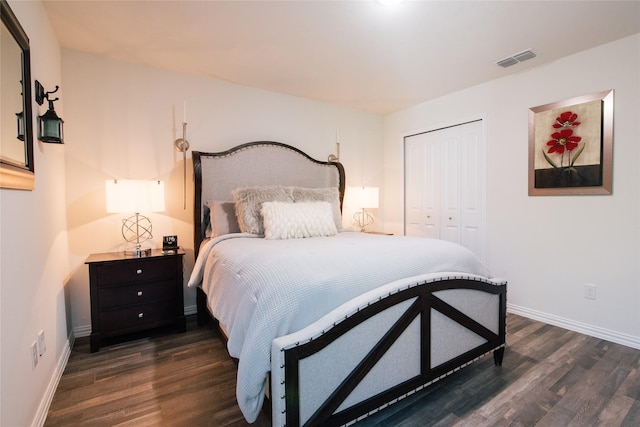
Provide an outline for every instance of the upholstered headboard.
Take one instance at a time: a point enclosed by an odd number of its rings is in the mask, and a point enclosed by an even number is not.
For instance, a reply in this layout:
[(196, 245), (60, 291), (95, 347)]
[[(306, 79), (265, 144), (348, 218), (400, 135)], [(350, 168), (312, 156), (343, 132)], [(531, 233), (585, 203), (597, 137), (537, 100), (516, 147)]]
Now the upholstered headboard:
[(232, 190), (241, 187), (276, 185), (313, 188), (324, 188), (333, 187), (339, 190), (341, 208), (345, 189), (345, 173), (342, 164), (335, 162), (325, 162), (316, 160), (297, 148), (278, 142), (261, 141), (243, 144), (224, 152), (212, 153), (193, 151), (192, 156), (194, 168), (195, 190), (194, 205), (194, 249), (197, 256), (201, 242), (205, 238), (206, 226), (205, 221), (206, 203), (211, 200), (224, 201), (232, 201)]

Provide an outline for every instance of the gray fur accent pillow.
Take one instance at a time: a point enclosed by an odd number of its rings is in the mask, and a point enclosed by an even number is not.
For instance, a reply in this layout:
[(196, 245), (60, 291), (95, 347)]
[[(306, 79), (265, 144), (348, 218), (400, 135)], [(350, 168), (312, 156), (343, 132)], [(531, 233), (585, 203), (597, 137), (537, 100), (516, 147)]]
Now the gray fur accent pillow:
[(262, 186), (260, 187), (250, 187), (238, 188), (232, 191), (232, 195), (234, 200), (237, 220), (241, 231), (245, 233), (264, 235), (264, 228), (263, 219), (261, 213), (262, 203), (275, 201), (284, 202), (292, 202), (293, 200), (290, 194), (290, 188), (282, 186)]

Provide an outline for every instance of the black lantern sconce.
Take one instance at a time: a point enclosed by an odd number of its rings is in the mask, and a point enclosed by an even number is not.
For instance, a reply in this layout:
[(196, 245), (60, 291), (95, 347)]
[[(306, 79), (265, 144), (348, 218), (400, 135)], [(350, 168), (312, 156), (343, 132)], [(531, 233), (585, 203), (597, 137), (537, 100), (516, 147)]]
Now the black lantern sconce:
[(48, 110), (42, 115), (38, 117), (38, 139), (43, 142), (48, 143), (56, 143), (63, 144), (63, 125), (64, 121), (58, 117), (54, 109), (53, 102), (58, 100), (59, 98), (50, 99), (49, 95), (58, 91), (59, 87), (57, 84), (53, 91), (45, 91), (42, 85), (36, 80), (35, 83), (35, 96), (36, 102), (41, 106), (46, 98), (48, 102)]
[(17, 121), (17, 138), (22, 141), (24, 141), (25, 137), (24, 132), (24, 111), (23, 111), (19, 113), (16, 113)]
[[(17, 139), (24, 141), (25, 137), (25, 131), (24, 114), (24, 110), (16, 114), (17, 124)], [(23, 81), (21, 80), (19, 81), (21, 89), (23, 86)], [(21, 97), (25, 97), (22, 91), (21, 93)]]

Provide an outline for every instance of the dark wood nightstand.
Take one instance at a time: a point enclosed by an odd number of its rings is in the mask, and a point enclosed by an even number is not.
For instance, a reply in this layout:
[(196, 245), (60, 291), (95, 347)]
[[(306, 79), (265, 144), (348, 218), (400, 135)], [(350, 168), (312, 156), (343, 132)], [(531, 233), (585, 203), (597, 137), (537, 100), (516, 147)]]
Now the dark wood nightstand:
[(165, 254), (160, 250), (153, 250), (150, 256), (139, 258), (127, 257), (122, 253), (99, 253), (90, 255), (85, 262), (89, 266), (92, 331), (90, 337), (90, 352), (98, 351), (103, 338), (112, 337), (159, 327), (174, 325), (182, 331), (186, 331), (186, 320), (184, 314), (183, 289), (183, 261), (184, 251), (180, 249), (172, 254)]

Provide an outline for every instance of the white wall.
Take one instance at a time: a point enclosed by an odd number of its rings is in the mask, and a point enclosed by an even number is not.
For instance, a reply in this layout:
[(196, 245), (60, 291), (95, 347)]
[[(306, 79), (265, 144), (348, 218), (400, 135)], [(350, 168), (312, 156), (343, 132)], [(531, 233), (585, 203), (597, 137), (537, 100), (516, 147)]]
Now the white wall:
[[(222, 151), (242, 143), (259, 140), (274, 140), (294, 145), (317, 159), (325, 160), (329, 154), (335, 152), (336, 133), (339, 128), (341, 144), (341, 158), (346, 168), (348, 185), (382, 185), (382, 117), (314, 101), (272, 93), (203, 77), (181, 74), (113, 60), (75, 51), (63, 50), (63, 81), (65, 89), (66, 179), (69, 242), (72, 270), (69, 282), (73, 328), (77, 336), (90, 334), (90, 318), (88, 272), (84, 262), (89, 253), (122, 250), (121, 216), (105, 214), (105, 179), (163, 179), (166, 186), (167, 212), (150, 215), (154, 232), (153, 244), (160, 247), (162, 235), (177, 234), (180, 245), (186, 248), (185, 280), (193, 267), (193, 192), (191, 151)], [(182, 154), (174, 150), (173, 141), (180, 136), (185, 102), (187, 111), (187, 138), (191, 146), (187, 161), (187, 210), (183, 209), (182, 180)], [(185, 305), (188, 312), (195, 310), (195, 291), (185, 287)]]
[[(640, 176), (639, 172), (640, 110), (640, 35), (636, 35), (526, 71), (457, 92), (386, 117), (384, 143), (385, 197), (384, 201), (386, 230), (401, 233), (403, 217), (402, 178), (403, 134), (416, 129), (424, 129), (471, 116), (486, 115), (488, 124), (488, 188), (487, 213), (489, 266), (492, 274), (509, 279), (508, 303), (512, 311), (640, 348)], [(528, 197), (528, 108), (608, 89), (615, 89), (613, 194), (604, 196)], [(585, 283), (597, 284), (597, 300), (584, 299)]]
[[(65, 201), (65, 165), (64, 156), (67, 146), (44, 144), (38, 141), (34, 130), (35, 191), (23, 191), (0, 189), (1, 229), (0, 248), (0, 340), (1, 344), (0, 355), (1, 394), (0, 399), (0, 426), (25, 426), (42, 423), (43, 419), (37, 419), (38, 415), (46, 412), (40, 405), (48, 400), (44, 395), (52, 392), (51, 382), (59, 373), (57, 369), (68, 354), (65, 284), (69, 270)], [(30, 39), (32, 80), (39, 80), (48, 91), (61, 84), (61, 58), (59, 46), (40, 2), (9, 1), (10, 6)], [(36, 367), (31, 369), (30, 346), (41, 328), (45, 331), (47, 350)], [(61, 100), (55, 103), (56, 112), (65, 119), (65, 89), (63, 85), (59, 92)], [(33, 101), (34, 126), (39, 106)], [(40, 115), (46, 111), (45, 105), (40, 107)]]

